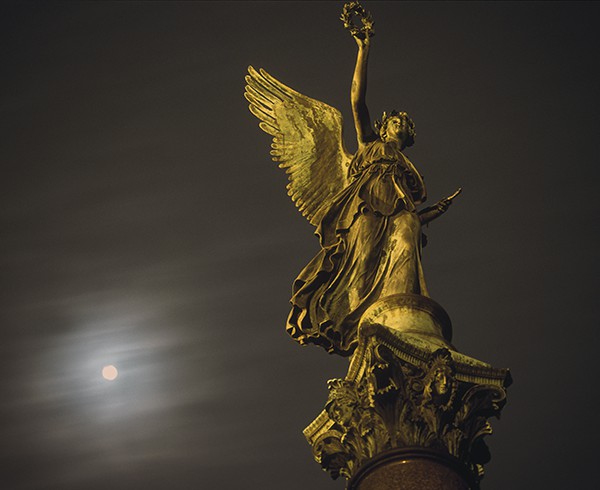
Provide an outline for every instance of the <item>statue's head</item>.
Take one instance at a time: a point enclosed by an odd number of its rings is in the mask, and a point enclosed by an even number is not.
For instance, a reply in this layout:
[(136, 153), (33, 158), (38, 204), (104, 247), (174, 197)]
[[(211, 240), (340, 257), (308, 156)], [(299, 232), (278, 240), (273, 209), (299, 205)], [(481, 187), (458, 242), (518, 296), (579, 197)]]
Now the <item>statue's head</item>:
[(399, 112), (394, 110), (389, 113), (384, 112), (381, 121), (375, 121), (375, 126), (382, 141), (398, 140), (404, 147), (408, 147), (413, 145), (416, 136), (415, 125), (413, 121), (406, 112)]

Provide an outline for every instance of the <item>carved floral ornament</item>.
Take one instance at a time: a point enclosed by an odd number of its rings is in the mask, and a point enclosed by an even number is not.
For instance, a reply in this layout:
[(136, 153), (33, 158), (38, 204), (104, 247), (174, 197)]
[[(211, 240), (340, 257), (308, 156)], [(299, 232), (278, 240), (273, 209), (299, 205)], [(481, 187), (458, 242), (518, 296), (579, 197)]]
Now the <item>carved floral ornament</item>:
[[(491, 458), (482, 437), (492, 432), (488, 417), (498, 415), (505, 402), (505, 388), (497, 383), (483, 384), (461, 381), (457, 377), (455, 362), (447, 348), (434, 351), (425, 365), (417, 366), (399, 358), (379, 339), (371, 337), (364, 352), (362, 375), (355, 379), (335, 379), (328, 382), (329, 396), (324, 409), (330, 424), (313, 440), (313, 453), (316, 460), (334, 479), (340, 476), (350, 479), (365, 462), (386, 451), (404, 447), (421, 447), (450, 455), (463, 463), (477, 482), (483, 475), (483, 465)], [(511, 382), (507, 375), (504, 384)]]

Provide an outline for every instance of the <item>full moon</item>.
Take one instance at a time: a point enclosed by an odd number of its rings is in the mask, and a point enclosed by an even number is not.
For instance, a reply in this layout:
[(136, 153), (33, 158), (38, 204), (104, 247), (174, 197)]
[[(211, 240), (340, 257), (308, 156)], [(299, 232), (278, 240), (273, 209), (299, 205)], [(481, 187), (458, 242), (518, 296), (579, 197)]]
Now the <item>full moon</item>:
[(109, 381), (112, 381), (116, 379), (118, 375), (118, 371), (116, 367), (113, 365), (106, 365), (108, 366), (104, 366), (102, 370), (102, 374), (103, 378)]

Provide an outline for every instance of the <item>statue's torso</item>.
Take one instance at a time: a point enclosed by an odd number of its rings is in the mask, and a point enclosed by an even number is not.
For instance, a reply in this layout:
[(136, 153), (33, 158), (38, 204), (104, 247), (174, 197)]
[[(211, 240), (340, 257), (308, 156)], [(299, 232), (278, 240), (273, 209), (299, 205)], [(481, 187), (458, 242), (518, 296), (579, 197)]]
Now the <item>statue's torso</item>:
[(415, 205), (423, 201), (425, 194), (425, 188), (421, 177), (396, 144), (378, 139), (360, 148), (352, 160), (349, 169), (349, 175), (352, 182), (350, 186), (356, 186), (358, 194), (370, 210), (379, 214), (388, 216), (405, 209), (411, 212), (415, 210)]

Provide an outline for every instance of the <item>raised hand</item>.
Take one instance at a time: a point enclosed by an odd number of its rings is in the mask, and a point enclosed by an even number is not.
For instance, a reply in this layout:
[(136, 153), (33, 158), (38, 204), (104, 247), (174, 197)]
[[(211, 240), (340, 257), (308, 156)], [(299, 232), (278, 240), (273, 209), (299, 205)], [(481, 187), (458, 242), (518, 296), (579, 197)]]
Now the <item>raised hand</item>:
[[(358, 1), (353, 1), (345, 4), (340, 18), (343, 22), (344, 26), (351, 34), (357, 43), (359, 47), (364, 47), (370, 45), (370, 38), (374, 36), (374, 23), (371, 14), (363, 8)], [(353, 16), (356, 16), (361, 19), (362, 27), (358, 27), (353, 20)]]

